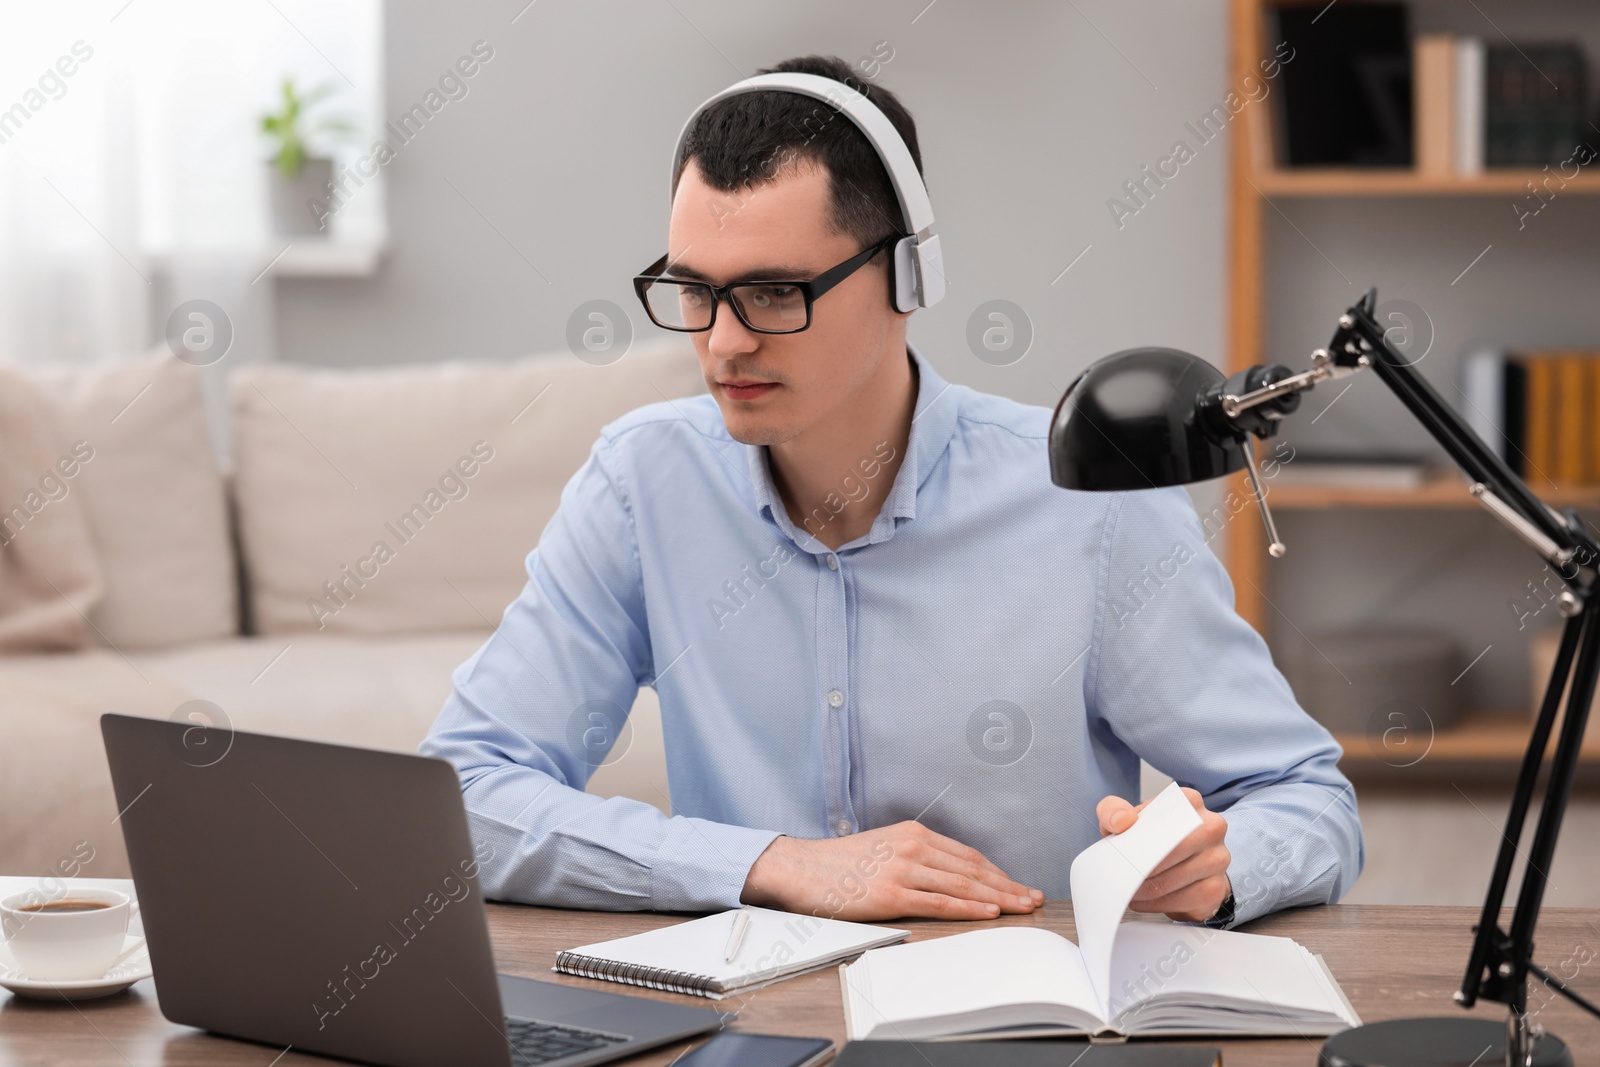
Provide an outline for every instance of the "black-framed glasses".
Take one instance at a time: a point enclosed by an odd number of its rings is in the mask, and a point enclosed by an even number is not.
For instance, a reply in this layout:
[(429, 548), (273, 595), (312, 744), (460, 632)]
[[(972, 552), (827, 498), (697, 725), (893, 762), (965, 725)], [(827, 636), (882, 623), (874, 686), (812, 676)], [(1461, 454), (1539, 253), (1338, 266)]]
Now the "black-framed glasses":
[(879, 252), (901, 239), (899, 234), (890, 236), (809, 280), (750, 280), (719, 286), (661, 275), (668, 258), (665, 254), (634, 279), (634, 287), (652, 322), (664, 328), (682, 332), (708, 331), (714, 323), (718, 301), (728, 301), (740, 321), (753, 332), (772, 334), (795, 333), (810, 327), (813, 303), (872, 259)]

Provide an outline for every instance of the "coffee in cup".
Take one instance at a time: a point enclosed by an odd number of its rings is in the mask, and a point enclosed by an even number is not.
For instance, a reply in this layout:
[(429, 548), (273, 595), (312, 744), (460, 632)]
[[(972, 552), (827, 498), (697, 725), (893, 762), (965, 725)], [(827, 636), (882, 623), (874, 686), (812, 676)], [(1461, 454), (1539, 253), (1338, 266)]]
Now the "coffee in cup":
[(125, 947), (128, 923), (139, 907), (128, 895), (112, 889), (73, 889), (58, 900), (41, 900), (35, 891), (14, 894), (0, 901), (0, 927), (13, 960), (26, 977), (51, 982), (85, 981), (102, 978), (108, 971), (143, 950), (145, 940), (141, 937)]
[(53, 914), (93, 911), (109, 907), (112, 905), (100, 901), (77, 899), (65, 899), (57, 901), (49, 901), (19, 906), (16, 910), (24, 914), (48, 913)]

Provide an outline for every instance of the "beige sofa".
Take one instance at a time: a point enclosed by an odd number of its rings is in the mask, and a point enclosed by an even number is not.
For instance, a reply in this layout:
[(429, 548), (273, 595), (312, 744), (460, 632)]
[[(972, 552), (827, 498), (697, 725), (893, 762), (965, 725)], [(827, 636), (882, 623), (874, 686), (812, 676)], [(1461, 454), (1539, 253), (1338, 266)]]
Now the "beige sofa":
[[(63, 445), (86, 441), (94, 456), (62, 483), (74, 505), (52, 502), (16, 537), (45, 536), (74, 507), (86, 518), (103, 591), (93, 603), (73, 604), (87, 620), (86, 646), (73, 651), (0, 656), (0, 874), (36, 875), (92, 848), (85, 876), (122, 877), (128, 871), (98, 727), (101, 712), (225, 721), (235, 728), (413, 751), (448, 695), (452, 671), (480, 645), (527, 580), (523, 563), (604, 424), (638, 406), (704, 391), (693, 349), (678, 337), (642, 344), (611, 366), (591, 366), (564, 352), (510, 362), (457, 362), (363, 370), (334, 370), (275, 364), (234, 368), (228, 380), (232, 463), (226, 476), (216, 464), (201, 404), (203, 377), (223, 368), (192, 368), (162, 353), (84, 370), (28, 372), (43, 389)], [(628, 751), (599, 769), (589, 789), (665, 806), (666, 786), (655, 694), (644, 689), (634, 709)]]

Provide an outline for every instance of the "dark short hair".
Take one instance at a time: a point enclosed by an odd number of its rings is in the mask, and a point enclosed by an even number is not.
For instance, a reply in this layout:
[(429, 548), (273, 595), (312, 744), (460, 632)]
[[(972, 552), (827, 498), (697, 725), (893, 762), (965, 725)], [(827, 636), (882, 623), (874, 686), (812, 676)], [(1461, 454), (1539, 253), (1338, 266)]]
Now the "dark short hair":
[[(700, 113), (686, 134), (682, 164), (673, 178), (674, 196), (684, 167), (692, 158), (706, 183), (724, 193), (770, 182), (804, 162), (823, 166), (830, 178), (830, 225), (833, 232), (854, 237), (861, 248), (904, 231), (903, 216), (891, 180), (873, 145), (848, 117), (823, 100), (783, 91), (743, 93), (720, 101)], [(860, 93), (884, 113), (905, 142), (920, 176), (922, 168), (914, 121), (892, 92), (859, 76), (840, 58), (814, 55), (786, 60), (757, 73), (796, 72), (817, 75), (839, 81)]]

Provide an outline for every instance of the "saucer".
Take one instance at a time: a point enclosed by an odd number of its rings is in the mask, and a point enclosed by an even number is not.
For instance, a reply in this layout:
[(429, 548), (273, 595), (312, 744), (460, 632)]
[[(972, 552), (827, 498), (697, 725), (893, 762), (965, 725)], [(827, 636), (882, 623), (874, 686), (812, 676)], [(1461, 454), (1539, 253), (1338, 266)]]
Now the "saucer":
[[(148, 953), (143, 952), (115, 967), (100, 978), (60, 982), (29, 978), (18, 968), (5, 943), (0, 941), (0, 986), (19, 996), (40, 999), (73, 1001), (93, 999), (118, 993), (135, 983), (153, 975)], [(125, 949), (136, 935), (129, 934), (123, 943)]]

